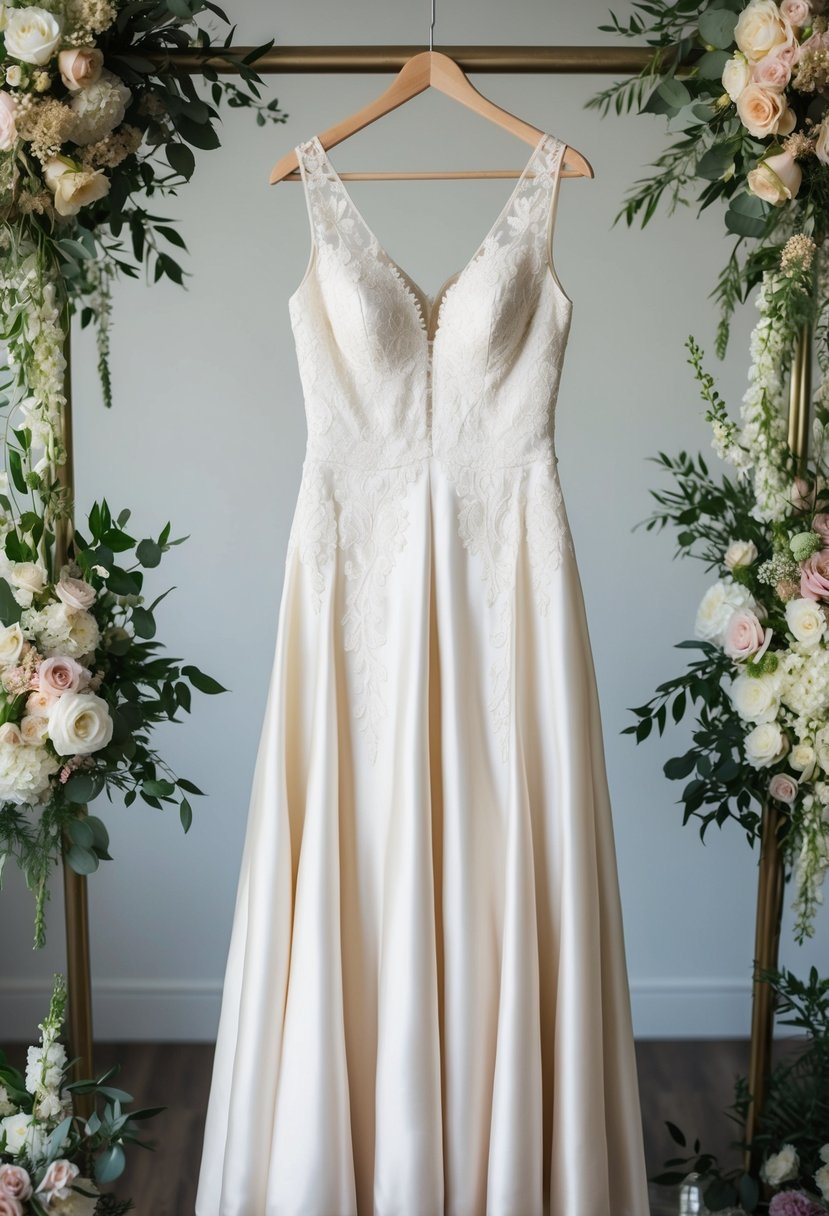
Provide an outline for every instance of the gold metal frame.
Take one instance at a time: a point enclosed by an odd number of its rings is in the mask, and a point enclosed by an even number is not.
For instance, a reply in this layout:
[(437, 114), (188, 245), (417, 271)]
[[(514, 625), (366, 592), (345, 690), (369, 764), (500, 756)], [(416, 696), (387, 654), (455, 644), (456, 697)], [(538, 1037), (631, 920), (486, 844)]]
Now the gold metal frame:
[[(646, 47), (584, 46), (465, 46), (440, 47), (468, 73), (631, 74), (642, 71), (653, 53)], [(70, 1041), (73, 1054), (82, 1058), (79, 1070), (91, 1075), (93, 1066), (93, 1035), (88, 907), (86, 878), (75, 874), (64, 864), (68, 985), (70, 998)], [(255, 62), (258, 74), (327, 73), (375, 73), (399, 71), (410, 57), (424, 49), (421, 45), (397, 46), (301, 46), (272, 48)], [(756, 969), (777, 966), (782, 905), (783, 867), (778, 842), (779, 812), (772, 805), (764, 809), (758, 884), (755, 948)], [(749, 1138), (761, 1115), (770, 1061), (773, 1024), (773, 1003), (770, 989), (756, 980), (753, 987), (749, 1089), (753, 1095), (748, 1124)], [(788, 443), (801, 460), (806, 456), (810, 397), (811, 335), (803, 331), (793, 367)], [(220, 73), (238, 73), (237, 65), (218, 54), (192, 49), (152, 57), (192, 74), (201, 74), (206, 68)], [(67, 402), (64, 423), (68, 455), (62, 474), (67, 489), (73, 493), (71, 442), (71, 375), (67, 369)], [(71, 523), (59, 538), (63, 553), (71, 532)], [(233, 55), (242, 56), (252, 48), (233, 47)]]

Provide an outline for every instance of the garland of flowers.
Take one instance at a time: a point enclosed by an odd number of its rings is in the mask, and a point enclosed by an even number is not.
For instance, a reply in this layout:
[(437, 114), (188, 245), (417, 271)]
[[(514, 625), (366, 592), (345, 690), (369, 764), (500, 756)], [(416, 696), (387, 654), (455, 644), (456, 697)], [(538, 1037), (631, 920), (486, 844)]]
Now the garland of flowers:
[(173, 68), (165, 53), (190, 46), (211, 49), (210, 37), (196, 23), (200, 14), (228, 21), (210, 0), (57, 0), (9, 5), (0, 2), (0, 415), (4, 420), (5, 472), (0, 473), (0, 871), (9, 856), (19, 865), (35, 898), (35, 946), (43, 946), (50, 873), (62, 856), (78, 874), (91, 874), (109, 856), (107, 830), (101, 819), (78, 810), (101, 793), (121, 794), (127, 807), (139, 797), (152, 808), (176, 804), (185, 833), (193, 819), (190, 799), (203, 791), (174, 773), (151, 745), (153, 728), (191, 710), (191, 688), (210, 694), (225, 690), (196, 666), (161, 655), (154, 614), (166, 591), (148, 600), (143, 579), (175, 544), (169, 522), (154, 536), (131, 535), (129, 510), (114, 513), (106, 502), (96, 502), (58, 565), (57, 529), (69, 529), (72, 507), (63, 480), (66, 346), (72, 315), (98, 326), (99, 369), (106, 404), (112, 400), (107, 345), (112, 280), (122, 274), (183, 282), (183, 271), (171, 251), (186, 247), (176, 228), (145, 202), (172, 194), (194, 174), (194, 149), (216, 148), (219, 102), (252, 109), (258, 121), (285, 121), (276, 101), (263, 102), (253, 64), (263, 47), (240, 58), (224, 46), (210, 52), (233, 61), (241, 83), (219, 82), (212, 69), (205, 72), (212, 104), (201, 98), (188, 75)]
[[(96, 1080), (68, 1081), (70, 1062), (60, 1038), (65, 1018), (67, 995), (64, 977), (56, 974), (48, 1014), (40, 1026), (40, 1044), (28, 1049), (25, 1076), (10, 1065), (0, 1051), (0, 1212), (8, 1216), (122, 1216), (134, 1206), (130, 1201), (118, 1201), (98, 1188), (119, 1178), (125, 1166), (125, 1146), (132, 1143), (151, 1147), (139, 1138), (139, 1122), (157, 1115), (163, 1107), (126, 1112), (132, 1096), (108, 1083), (117, 1070), (113, 1067)], [(85, 1119), (74, 1113), (74, 1094), (89, 1094), (103, 1099), (103, 1108)]]

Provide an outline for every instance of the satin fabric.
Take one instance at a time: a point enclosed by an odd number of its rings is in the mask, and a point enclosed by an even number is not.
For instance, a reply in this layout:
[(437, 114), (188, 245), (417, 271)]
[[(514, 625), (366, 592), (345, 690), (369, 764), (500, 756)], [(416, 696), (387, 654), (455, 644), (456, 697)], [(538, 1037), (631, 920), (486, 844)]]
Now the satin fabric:
[[(300, 543), (289, 545), (271, 681), (254, 778), (229, 948), (196, 1206), (198, 1216), (648, 1216), (647, 1188), (615, 851), (597, 695), (580, 581), (563, 503), (555, 515), (567, 540), (540, 596), (526, 505), (550, 493), (550, 464), (527, 462), (505, 570), (492, 596), (491, 549), (470, 543), (460, 517), (466, 507), (450, 464), (429, 453), (397, 488), (396, 527), (373, 599), (356, 602), (378, 636), (352, 646), (359, 549), (325, 545), (325, 564), (304, 560)], [(375, 507), (367, 530), (376, 551), (391, 517)], [(493, 714), (493, 670), (508, 679), (497, 695), (510, 712)], [(366, 663), (377, 678), (377, 702), (365, 700)], [(497, 502), (500, 523), (519, 501), (514, 496)]]

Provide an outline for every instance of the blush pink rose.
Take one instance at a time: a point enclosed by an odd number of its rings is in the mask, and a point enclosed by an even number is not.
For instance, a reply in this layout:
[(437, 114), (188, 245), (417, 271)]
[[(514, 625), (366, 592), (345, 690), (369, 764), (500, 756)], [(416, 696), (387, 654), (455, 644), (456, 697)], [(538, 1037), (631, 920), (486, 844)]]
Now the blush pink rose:
[(99, 80), (103, 65), (103, 53), (96, 48), (81, 47), (63, 50), (58, 54), (58, 66), (63, 84), (72, 93), (91, 86)]
[(768, 787), (770, 796), (776, 800), (791, 805), (796, 799), (798, 792), (798, 781), (784, 773), (778, 773), (772, 777)]
[(782, 92), (788, 84), (791, 77), (791, 55), (772, 53), (755, 65), (753, 72), (753, 79), (755, 83), (766, 89), (777, 92)]
[(79, 1168), (74, 1163), (61, 1159), (52, 1162), (38, 1187), (36, 1193), (48, 1196), (48, 1203), (55, 1199), (65, 1199), (70, 1196), (72, 1183), (79, 1174)]
[(811, 7), (809, 0), (782, 0), (780, 8), (781, 15), (793, 26), (797, 28), (803, 28), (809, 24), (812, 16)]
[(829, 548), (829, 514), (825, 513), (820, 513), (815, 515), (812, 521), (812, 529), (820, 538), (824, 548)]
[(8, 1196), (22, 1201), (30, 1198), (32, 1191), (31, 1180), (26, 1170), (19, 1166), (11, 1164), (0, 1165), (0, 1193), (4, 1193)]
[(59, 599), (68, 607), (74, 609), (89, 609), (96, 598), (96, 591), (92, 586), (81, 579), (67, 576), (63, 576), (56, 586), (55, 591)]
[(829, 600), (829, 550), (823, 549), (811, 555), (801, 563), (801, 577), (800, 588), (802, 596), (816, 601), (823, 600)]
[(24, 1216), (22, 1203), (16, 1198), (0, 1190), (0, 1216)]
[(40, 690), (54, 696), (58, 696), (67, 691), (77, 691), (82, 685), (89, 674), (88, 670), (71, 657), (54, 656), (44, 660), (38, 668), (39, 686)]
[(745, 660), (753, 657), (758, 658), (767, 650), (772, 634), (771, 628), (764, 630), (763, 626), (755, 613), (749, 609), (742, 609), (733, 612), (725, 629), (723, 646), (726, 654), (734, 660)]

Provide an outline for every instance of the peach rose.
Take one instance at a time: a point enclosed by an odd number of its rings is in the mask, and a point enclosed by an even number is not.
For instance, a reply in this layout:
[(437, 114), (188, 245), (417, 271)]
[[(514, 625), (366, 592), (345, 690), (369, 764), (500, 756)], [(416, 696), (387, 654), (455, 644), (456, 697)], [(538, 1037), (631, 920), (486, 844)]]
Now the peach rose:
[(823, 600), (829, 600), (829, 550), (819, 550), (801, 563), (801, 579), (800, 590), (803, 597), (818, 601)]
[(31, 1180), (26, 1170), (19, 1166), (8, 1164), (0, 1165), (0, 1193), (4, 1193), (8, 1196), (22, 1201), (30, 1198), (32, 1191)]
[(829, 548), (829, 514), (825, 513), (817, 513), (812, 520), (812, 529), (820, 538), (824, 548)]
[(767, 650), (772, 634), (771, 629), (764, 629), (756, 614), (749, 609), (739, 609), (732, 614), (726, 627), (723, 644), (724, 652), (735, 661), (758, 658)]
[(750, 134), (758, 138), (765, 138), (774, 134), (788, 134), (793, 128), (796, 120), (794, 114), (790, 109), (784, 96), (752, 82), (740, 94), (736, 103), (737, 111), (741, 121)]
[(775, 53), (767, 56), (753, 67), (753, 81), (762, 88), (778, 92), (783, 91), (787, 86), (791, 77), (791, 56)]
[(790, 805), (796, 800), (798, 792), (798, 782), (787, 774), (777, 773), (770, 779), (768, 790), (771, 797), (776, 800)]
[(790, 152), (782, 152), (761, 161), (759, 165), (748, 174), (747, 182), (749, 190), (758, 197), (774, 205), (780, 205), (797, 196), (802, 180), (802, 171)]
[(14, 745), (18, 745), (23, 742), (21, 733), (17, 725), (11, 722), (5, 722), (0, 727), (0, 743)]
[(103, 65), (103, 53), (96, 48), (81, 47), (81, 48), (62, 50), (58, 57), (58, 66), (63, 84), (71, 92), (76, 92), (97, 82), (100, 77)]
[(800, 29), (810, 24), (812, 16), (811, 7), (809, 0), (782, 0), (780, 7), (780, 15), (793, 26)]
[(84, 580), (64, 575), (60, 579), (55, 589), (56, 594), (60, 600), (70, 608), (86, 610), (90, 608), (96, 597), (96, 590)]
[(23, 742), (29, 745), (36, 745), (42, 742), (47, 732), (47, 720), (44, 716), (25, 715), (20, 722), (19, 728)]
[(6, 90), (0, 90), (0, 151), (7, 152), (13, 148), (17, 139), (17, 134), (15, 118), (16, 110), (16, 101)]
[(70, 1196), (72, 1183), (79, 1174), (79, 1169), (75, 1164), (63, 1159), (52, 1161), (35, 1193), (46, 1195), (47, 1204), (56, 1199), (65, 1199)]
[(789, 43), (793, 37), (792, 28), (782, 15), (775, 0), (752, 0), (740, 15), (735, 28), (735, 40), (738, 47), (752, 62), (758, 62), (779, 46)]
[(815, 154), (818, 160), (825, 165), (829, 165), (829, 123), (825, 120), (818, 126), (815, 144)]
[(54, 693), (44, 690), (38, 690), (31, 693), (27, 699), (26, 704), (26, 713), (32, 716), (46, 718), (49, 714), (53, 705), (57, 698)]
[(53, 158), (44, 164), (44, 175), (47, 186), (54, 194), (56, 212), (63, 217), (76, 215), (82, 208), (105, 197), (110, 187), (110, 181), (101, 170), (77, 169), (60, 158)]
[(76, 691), (81, 687), (89, 673), (84, 667), (73, 658), (60, 656), (54, 656), (43, 660), (38, 669), (39, 689), (54, 696), (58, 696), (67, 691)]

